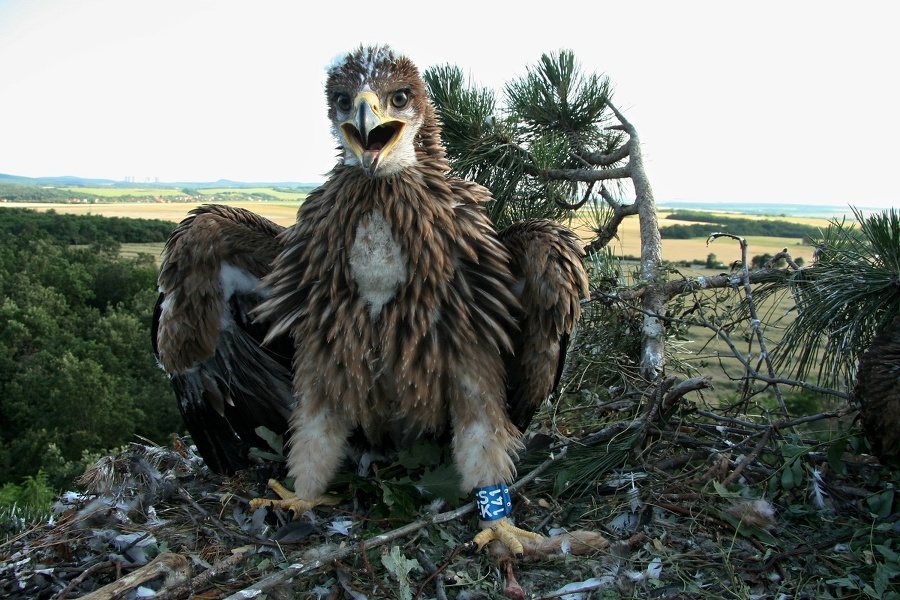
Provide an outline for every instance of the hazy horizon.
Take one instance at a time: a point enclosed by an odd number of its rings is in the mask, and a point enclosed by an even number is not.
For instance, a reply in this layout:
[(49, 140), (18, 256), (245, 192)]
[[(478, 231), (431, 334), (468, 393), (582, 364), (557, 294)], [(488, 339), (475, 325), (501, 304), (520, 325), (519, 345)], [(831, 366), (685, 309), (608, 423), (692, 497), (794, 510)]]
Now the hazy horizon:
[[(500, 103), (504, 84), (524, 75), (543, 53), (572, 49), (584, 72), (609, 75), (614, 101), (639, 132), (646, 169), (657, 199), (712, 201), (841, 205), (856, 197), (868, 205), (886, 207), (897, 205), (892, 173), (900, 160), (896, 139), (900, 138), (900, 89), (889, 76), (900, 42), (892, 29), (900, 9), (884, 2), (857, 6), (764, 0), (747, 6), (713, 1), (590, 4), (572, 9), (578, 16), (550, 27), (545, 13), (461, 0), (450, 11), (427, 5), (421, 11), (368, 12), (369, 18), (334, 21), (285, 0), (254, 4), (227, 0), (156, 0), (69, 2), (62, 0), (0, 0), (0, 128), (0, 172), (38, 178), (63, 173), (85, 178), (179, 181), (324, 181), (337, 156), (322, 92), (326, 67), (336, 55), (364, 43), (387, 43), (410, 56), (420, 69), (449, 63), (459, 66), (476, 84), (496, 91)], [(366, 5), (349, 0), (340, 6), (345, 15)]]

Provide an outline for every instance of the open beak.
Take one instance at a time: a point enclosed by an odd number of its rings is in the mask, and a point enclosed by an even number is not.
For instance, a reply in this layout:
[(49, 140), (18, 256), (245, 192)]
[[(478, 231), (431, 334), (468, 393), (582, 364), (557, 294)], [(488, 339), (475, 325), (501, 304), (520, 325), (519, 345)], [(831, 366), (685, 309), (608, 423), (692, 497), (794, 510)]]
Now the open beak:
[(400, 138), (405, 127), (404, 121), (386, 117), (381, 110), (378, 99), (370, 90), (359, 94), (354, 100), (352, 116), (340, 124), (341, 131), (349, 147), (359, 161), (368, 176), (373, 176), (378, 167), (390, 153)]

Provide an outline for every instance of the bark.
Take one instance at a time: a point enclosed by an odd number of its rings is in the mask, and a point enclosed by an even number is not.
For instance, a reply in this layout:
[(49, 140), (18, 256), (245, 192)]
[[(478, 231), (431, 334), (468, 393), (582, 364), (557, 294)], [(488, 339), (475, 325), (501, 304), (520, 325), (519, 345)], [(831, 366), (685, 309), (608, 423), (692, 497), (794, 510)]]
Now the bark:
[[(705, 289), (736, 288), (743, 286), (743, 275), (739, 273), (724, 273), (716, 276), (688, 278), (657, 284), (657, 288), (666, 298), (670, 299), (682, 294)], [(748, 272), (749, 282), (753, 284), (776, 281), (781, 282), (786, 281), (791, 272), (783, 269), (766, 268)], [(644, 297), (648, 291), (648, 288), (641, 287), (625, 290), (612, 294), (605, 293), (600, 290), (593, 290), (592, 295), (592, 300), (616, 300), (627, 301)]]
[(644, 317), (642, 328), (642, 353), (640, 368), (642, 377), (649, 382), (655, 381), (665, 373), (665, 326), (667, 294), (661, 287), (661, 241), (654, 197), (649, 180), (644, 169), (639, 137), (635, 128), (617, 109), (613, 104), (606, 103), (620, 122), (616, 128), (623, 130), (628, 136), (628, 140), (621, 149), (609, 154), (585, 155), (583, 159), (597, 166), (603, 166), (628, 157), (628, 162), (625, 166), (609, 169), (560, 169), (547, 171), (547, 177), (551, 179), (588, 182), (630, 178), (635, 191), (635, 199), (632, 205), (627, 206), (611, 202), (609, 197), (605, 196), (606, 201), (613, 207), (614, 213), (612, 221), (598, 233), (598, 238), (585, 249), (592, 252), (603, 247), (614, 237), (617, 226), (625, 216), (636, 213), (639, 218), (641, 242), (641, 266), (640, 287), (645, 290), (641, 298)]

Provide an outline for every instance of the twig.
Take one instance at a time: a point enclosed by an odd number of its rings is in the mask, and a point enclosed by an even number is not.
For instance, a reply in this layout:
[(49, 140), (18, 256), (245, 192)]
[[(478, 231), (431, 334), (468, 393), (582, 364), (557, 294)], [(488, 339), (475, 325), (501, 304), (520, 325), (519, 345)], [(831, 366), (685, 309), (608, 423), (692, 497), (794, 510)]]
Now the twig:
[[(229, 596), (225, 600), (243, 600), (254, 597), (280, 584), (297, 577), (305, 577), (339, 560), (359, 552), (359, 546), (348, 545), (317, 558), (304, 562), (297, 562), (280, 571), (266, 577), (252, 585)], [(458, 508), (427, 517), (393, 530), (365, 540), (365, 548), (372, 549), (412, 534), (430, 525), (452, 521), (476, 511), (475, 502), (470, 502)], [(511, 493), (516, 492), (536, 478), (561, 456), (557, 456), (547, 460), (509, 487)]]
[(602, 228), (596, 230), (596, 237), (592, 242), (583, 248), (586, 255), (594, 253), (605, 247), (616, 237), (619, 226), (625, 217), (637, 214), (639, 209), (635, 203), (629, 204), (623, 204), (617, 202), (601, 184), (600, 193), (601, 196), (614, 211), (608, 222)]
[(388, 597), (389, 594), (383, 583), (379, 580), (368, 558), (367, 552), (366, 541), (362, 540), (359, 544), (359, 555), (362, 561), (366, 573), (379, 589), (384, 597)]
[(245, 535), (240, 533), (229, 530), (222, 521), (205, 509), (182, 487), (178, 486), (176, 489), (179, 497), (186, 501), (196, 511), (212, 524), (217, 530), (226, 536), (243, 542), (248, 544), (252, 544), (276, 547), (281, 548), (278, 543)]
[(241, 548), (233, 550), (231, 555), (213, 564), (205, 571), (194, 577), (189, 581), (164, 591), (154, 596), (154, 600), (179, 600), (190, 597), (197, 592), (206, 588), (209, 584), (211, 579), (232, 570), (247, 558), (255, 554), (255, 548), (251, 546), (246, 546)]
[[(850, 406), (834, 411), (814, 414), (780, 422), (783, 427), (794, 427), (803, 424), (831, 418), (838, 418), (846, 416), (857, 411), (857, 407)], [(748, 421), (717, 414), (709, 411), (699, 410), (695, 414), (715, 420), (735, 424), (750, 429), (756, 429), (761, 431), (767, 429), (770, 425), (755, 423)]]
[(774, 266), (779, 260), (784, 259), (790, 267), (796, 270), (800, 270), (801, 267), (796, 263), (786, 248), (784, 248), (764, 264), (764, 268), (773, 268)]
[(683, 397), (689, 392), (709, 388), (712, 384), (712, 376), (701, 376), (683, 380), (666, 391), (665, 395), (662, 399), (660, 410), (664, 415), (675, 402), (677, 400)]
[(849, 532), (835, 538), (813, 545), (801, 545), (789, 550), (772, 554), (765, 560), (756, 565), (745, 565), (744, 568), (751, 572), (759, 573), (768, 571), (774, 565), (783, 559), (794, 555), (812, 553), (817, 559), (817, 554), (822, 550), (847, 541), (853, 537), (853, 533)]
[[(749, 308), (751, 320), (751, 328), (755, 334), (760, 348), (760, 358), (766, 365), (769, 377), (775, 378), (775, 371), (767, 347), (762, 330), (762, 322), (759, 317), (753, 297), (747, 258), (748, 246), (746, 239), (732, 233), (712, 233), (707, 240), (707, 244), (719, 237), (729, 237), (738, 241), (741, 249), (742, 281), (746, 300)], [(773, 388), (776, 398), (784, 416), (788, 417), (789, 413), (780, 389), (777, 384), (770, 384)]]
[[(736, 288), (742, 284), (741, 278), (732, 274), (723, 274), (714, 276), (705, 276), (693, 278), (687, 278), (659, 284), (658, 289), (669, 299), (686, 293), (709, 289)], [(641, 298), (648, 292), (648, 288), (644, 286), (633, 289), (623, 290), (610, 295), (598, 289), (592, 291), (591, 300), (619, 301), (628, 301)], [(774, 281), (785, 281), (790, 273), (784, 269), (761, 269), (749, 272), (750, 283), (760, 283)]]
[(418, 600), (427, 585), (433, 580), (435, 581), (436, 591), (436, 600), (447, 600), (443, 572), (457, 554), (464, 546), (460, 545), (455, 549), (448, 560), (439, 568), (428, 558), (424, 551), (420, 547), (416, 551), (416, 558), (419, 563), (428, 576), (420, 585), (418, 591), (412, 600)]
[(55, 596), (54, 596), (52, 600), (64, 600), (72, 589), (83, 582), (87, 577), (97, 571), (115, 566), (112, 560), (106, 560), (108, 561), (99, 562), (92, 565), (86, 569), (78, 576), (68, 583), (69, 584)]
[(764, 432), (759, 441), (750, 454), (745, 457), (722, 483), (725, 486), (729, 485), (739, 477), (747, 465), (755, 461), (764, 448), (770, 437), (773, 431), (777, 430), (777, 425), (773, 424)]

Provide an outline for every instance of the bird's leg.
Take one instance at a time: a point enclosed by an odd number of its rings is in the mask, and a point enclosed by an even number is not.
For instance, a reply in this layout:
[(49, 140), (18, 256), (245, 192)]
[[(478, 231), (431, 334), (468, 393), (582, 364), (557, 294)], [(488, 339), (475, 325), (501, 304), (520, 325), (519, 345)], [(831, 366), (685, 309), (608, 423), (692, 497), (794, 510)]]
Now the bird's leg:
[(293, 511), (293, 519), (296, 520), (303, 513), (317, 506), (327, 505), (332, 506), (338, 503), (337, 499), (331, 496), (322, 495), (313, 500), (306, 500), (299, 497), (293, 492), (284, 487), (281, 483), (274, 479), (269, 479), (268, 485), (280, 498), (274, 499), (255, 498), (250, 500), (250, 507), (254, 509), (264, 506), (275, 508), (279, 508), (286, 511)]
[(287, 459), (288, 475), (294, 479), (294, 492), (288, 490), (274, 480), (269, 479), (269, 486), (281, 499), (270, 500), (258, 499), (251, 500), (251, 507), (266, 505), (292, 510), (294, 519), (315, 506), (337, 504), (335, 500), (325, 494), (328, 485), (346, 454), (347, 440), (350, 434), (351, 424), (340, 412), (323, 408), (322, 402), (301, 402), (291, 417), (292, 430)]
[(543, 537), (539, 534), (516, 527), (508, 518), (511, 513), (512, 507), (511, 498), (507, 485), (503, 482), (490, 486), (476, 488), (476, 502), (479, 512), (480, 523), (482, 530), (473, 538), (474, 550), (479, 551), (489, 543), (493, 541), (497, 541), (505, 545), (517, 557), (522, 557), (524, 553), (523, 540), (531, 540)]

